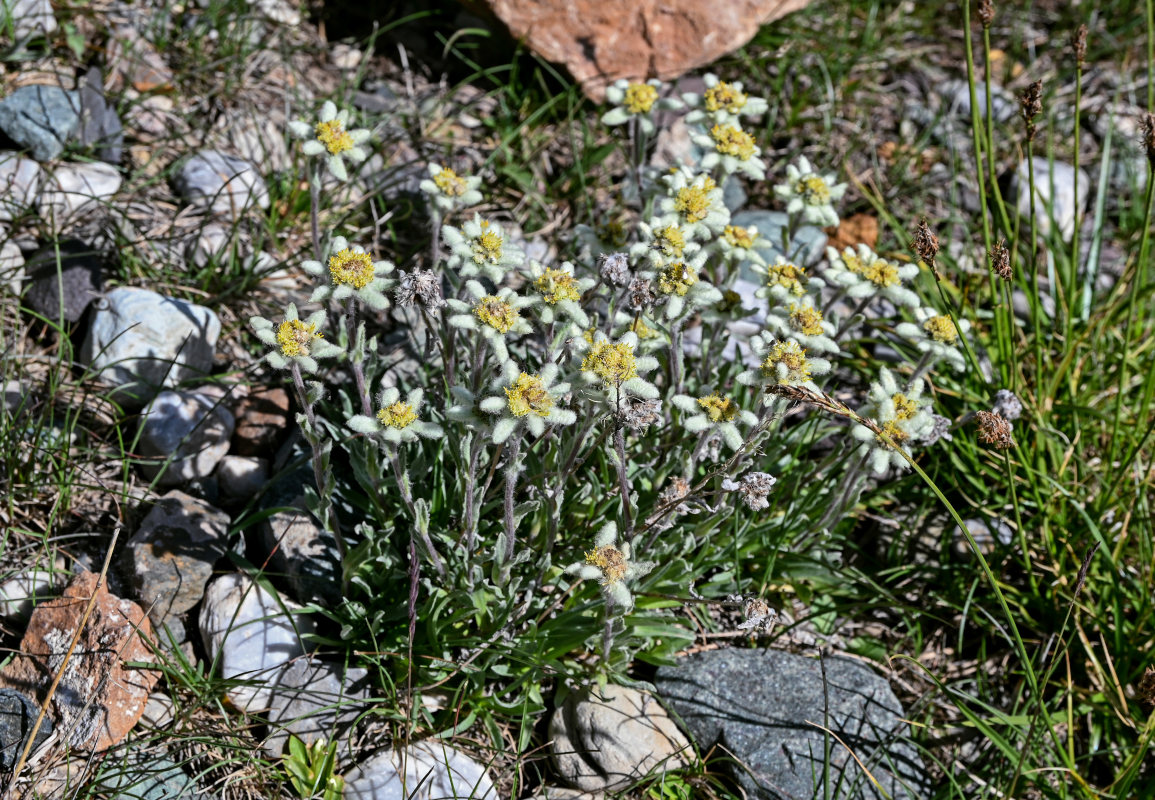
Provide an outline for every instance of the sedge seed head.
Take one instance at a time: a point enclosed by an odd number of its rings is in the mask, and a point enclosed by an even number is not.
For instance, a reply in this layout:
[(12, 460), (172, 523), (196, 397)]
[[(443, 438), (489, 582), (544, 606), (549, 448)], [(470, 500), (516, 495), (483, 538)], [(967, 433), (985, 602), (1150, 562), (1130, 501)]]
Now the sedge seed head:
[(996, 449), (1006, 449), (1014, 446), (1013, 431), (1011, 423), (1000, 415), (996, 413), (985, 411), (977, 411), (976, 418), (979, 430), (978, 437), (980, 441), (991, 446)]

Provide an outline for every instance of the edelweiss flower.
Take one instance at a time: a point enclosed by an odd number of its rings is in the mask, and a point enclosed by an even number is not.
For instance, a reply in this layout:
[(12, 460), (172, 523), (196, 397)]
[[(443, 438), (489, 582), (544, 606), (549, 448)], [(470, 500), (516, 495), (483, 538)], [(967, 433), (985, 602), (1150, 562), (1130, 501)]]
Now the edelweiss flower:
[(276, 349), (265, 356), (265, 360), (275, 369), (288, 369), (295, 363), (303, 372), (310, 373), (318, 371), (316, 359), (333, 357), (342, 352), (340, 347), (325, 341), (318, 329), (325, 321), (326, 314), (324, 310), (316, 311), (303, 321), (299, 319), (296, 304), (288, 304), (284, 320), (278, 325), (267, 319), (257, 316), (250, 317), (250, 324), (258, 338), (264, 343)]
[(731, 450), (737, 451), (742, 446), (743, 438), (735, 422), (739, 421), (750, 427), (757, 423), (757, 416), (751, 412), (740, 408), (732, 398), (714, 393), (707, 396), (695, 397), (687, 395), (676, 395), (671, 399), (672, 405), (691, 415), (682, 420), (683, 429), (691, 433), (700, 433), (710, 431), (717, 433)]
[(650, 223), (639, 223), (638, 227), (641, 233), (641, 240), (630, 247), (629, 255), (636, 263), (644, 260), (659, 268), (670, 262), (682, 261), (695, 255), (702, 248), (676, 223), (654, 218)]
[(918, 276), (919, 267), (913, 263), (900, 264), (884, 259), (865, 244), (859, 244), (857, 248), (846, 247), (840, 255), (832, 246), (826, 249), (829, 265), (825, 272), (828, 282), (846, 288), (848, 297), (859, 299), (882, 296), (896, 305), (918, 308), (919, 300), (916, 294), (902, 284)]
[(754, 272), (765, 276), (765, 284), (754, 293), (756, 297), (769, 298), (778, 303), (795, 302), (809, 291), (816, 292), (826, 284), (822, 281), (807, 275), (806, 269), (784, 258), (776, 253), (774, 263), (766, 265), (753, 264), (751, 268)]
[(761, 155), (761, 149), (756, 143), (753, 136), (733, 123), (715, 123), (708, 132), (699, 132), (691, 136), (692, 142), (703, 150), (705, 154), (699, 164), (700, 168), (709, 171), (718, 166), (724, 178), (739, 172), (755, 180), (764, 180), (766, 167)]
[(823, 176), (815, 172), (805, 156), (799, 158), (797, 165), (788, 165), (786, 169), (787, 181), (774, 187), (775, 194), (786, 203), (786, 213), (791, 214), (801, 213), (806, 222), (823, 227), (836, 226), (839, 222), (839, 218), (833, 206), (833, 202), (842, 199), (846, 189), (846, 184), (835, 184), (836, 177), (833, 173)]
[(455, 327), (478, 332), (487, 339), (502, 363), (509, 358), (504, 336), (510, 333), (528, 333), (532, 330), (528, 322), (521, 316), (520, 311), (537, 303), (534, 299), (519, 296), (508, 286), (499, 290), (496, 295), (487, 294), (485, 289), (478, 281), (470, 280), (466, 282), (466, 291), (476, 301), (472, 304), (450, 298), (446, 303), (453, 315), (448, 318), (449, 324)]
[[(913, 343), (922, 353), (930, 355), (934, 362), (946, 360), (955, 371), (964, 371), (966, 364), (964, 356), (957, 346), (959, 342), (959, 331), (948, 314), (937, 314), (933, 308), (923, 307), (914, 311), (917, 323), (903, 322), (895, 326), (895, 333)], [(970, 322), (965, 319), (960, 319), (959, 324), (964, 335), (970, 331)]]
[(524, 373), (513, 361), (506, 361), (502, 373), (493, 383), (491, 388), (500, 394), (481, 399), (479, 406), (481, 411), (498, 417), (494, 425), (492, 437), (495, 444), (502, 444), (521, 426), (526, 427), (533, 436), (540, 437), (544, 432), (547, 424), (568, 425), (576, 422), (576, 415), (572, 410), (558, 408), (558, 398), (569, 391), (569, 383), (554, 383), (559, 371), (557, 364), (547, 363), (538, 374)]
[(702, 95), (688, 93), (683, 95), (684, 102), (692, 109), (685, 117), (685, 122), (690, 125), (703, 124), (736, 124), (741, 117), (753, 118), (763, 115), (768, 109), (767, 101), (761, 98), (746, 95), (743, 83), (737, 81), (730, 83), (722, 81), (714, 74), (708, 73), (703, 78), (707, 88)]
[(808, 294), (794, 300), (789, 300), (784, 304), (771, 308), (766, 319), (766, 326), (781, 339), (793, 339), (809, 351), (821, 353), (837, 353), (840, 349), (833, 339), (836, 332), (835, 326), (824, 318), (820, 309), (816, 306), (812, 295)]
[(388, 299), (383, 291), (394, 283), (383, 276), (393, 271), (394, 265), (387, 261), (377, 261), (359, 245), (350, 245), (343, 236), (335, 236), (331, 244), (327, 264), (311, 260), (304, 261), (301, 267), (312, 276), (327, 278), (331, 283), (316, 288), (310, 298), (310, 302), (343, 301), (353, 296), (374, 310), (382, 310), (388, 306)]
[(572, 340), (578, 352), (584, 352), (581, 367), (581, 376), (586, 383), (601, 386), (607, 390), (613, 389), (617, 394), (628, 393), (644, 399), (655, 399), (660, 396), (657, 388), (638, 375), (658, 368), (658, 361), (652, 357), (635, 355), (638, 345), (637, 334), (630, 332), (623, 335), (615, 342), (609, 340), (603, 332), (597, 331), (591, 335), (589, 341), (582, 337)]
[(420, 387), (411, 390), (404, 401), (400, 401), (400, 391), (395, 387), (383, 387), (378, 396), (378, 411), (375, 417), (356, 415), (347, 419), (347, 426), (357, 432), (371, 436), (391, 445), (414, 442), (420, 437), (427, 438), (436, 438), (443, 435), (442, 428), (436, 424), (419, 420), (419, 413), (423, 398), (423, 391)]
[(710, 305), (719, 302), (722, 298), (721, 292), (709, 282), (700, 279), (699, 272), (706, 260), (706, 252), (702, 251), (692, 260), (669, 262), (656, 271), (641, 272), (641, 277), (650, 281), (658, 300), (665, 299), (664, 308), (664, 316), (670, 320), (678, 318), (691, 309)]
[(529, 266), (531, 285), (542, 301), (538, 308), (538, 314), (544, 324), (550, 325), (563, 316), (581, 328), (588, 328), (589, 319), (579, 302), (583, 293), (594, 286), (596, 281), (590, 278), (578, 279), (574, 276), (574, 265), (570, 262), (564, 262), (556, 268), (548, 268), (533, 260)]
[(676, 98), (658, 99), (663, 84), (656, 79), (641, 83), (622, 79), (607, 87), (605, 96), (606, 102), (616, 106), (601, 117), (602, 123), (608, 126), (624, 125), (631, 119), (637, 119), (643, 133), (648, 136), (654, 133), (653, 111), (660, 109), (676, 110), (682, 108), (682, 102)]
[(755, 245), (759, 238), (757, 226), (744, 227), (731, 225), (726, 225), (714, 246), (729, 265), (737, 265), (743, 262), (750, 262), (752, 267), (756, 268), (765, 264), (764, 258)]
[(777, 385), (784, 386), (802, 386), (817, 391), (818, 387), (812, 382), (811, 377), (828, 373), (832, 367), (827, 359), (808, 356), (806, 350), (794, 340), (778, 340), (767, 334), (757, 334), (751, 338), (750, 343), (761, 362), (757, 368), (744, 371), (735, 378), (744, 385), (755, 386)]
[(684, 167), (663, 178), (667, 185), (666, 196), (659, 201), (660, 219), (656, 221), (657, 225), (677, 224), (688, 238), (706, 241), (722, 231), (730, 220), (730, 214), (723, 201), (723, 191), (711, 177), (705, 174), (695, 174)]
[[(867, 403), (859, 412), (861, 416), (873, 418), (898, 447), (907, 450), (909, 444), (919, 441), (931, 434), (934, 428), (934, 420), (930, 410), (930, 401), (922, 397), (923, 382), (917, 379), (904, 390), (900, 388), (891, 372), (883, 366), (880, 370), (880, 380), (871, 384)], [(883, 474), (889, 465), (904, 470), (908, 465), (906, 460), (899, 452), (888, 445), (874, 432), (862, 425), (856, 425), (852, 430), (852, 434), (856, 439), (870, 444), (869, 455), (873, 471), (877, 474)]]
[(355, 164), (364, 161), (368, 155), (361, 145), (369, 139), (371, 133), (366, 129), (347, 129), (350, 117), (349, 110), (338, 111), (333, 101), (325, 101), (320, 112), (318, 122), (312, 125), (302, 121), (289, 121), (288, 126), (292, 136), (306, 140), (301, 151), (308, 156), (327, 154), (327, 165), (331, 173), (342, 182), (348, 179), (344, 158)]
[(565, 572), (582, 580), (598, 580), (605, 598), (625, 611), (633, 607), (634, 601), (633, 596), (626, 584), (644, 576), (657, 565), (653, 562), (641, 562), (632, 560), (632, 550), (629, 542), (618, 544), (616, 523), (609, 521), (600, 529), (594, 540), (594, 549), (586, 553), (583, 561), (573, 563), (566, 568)]
[(435, 164), (429, 164), (428, 170), (431, 177), (420, 182), (419, 187), (441, 213), (447, 214), (458, 208), (474, 206), (481, 202), (482, 195), (478, 188), (481, 182), (481, 177), (458, 176), (452, 169)]
[(463, 277), (475, 277), (479, 274), (496, 284), (500, 284), (510, 269), (520, 266), (525, 261), (523, 252), (506, 241), (503, 230), (498, 223), (482, 219), (476, 213), (473, 220), (465, 222), (461, 229), (447, 225), (442, 226), (442, 236), (452, 252), (446, 264)]

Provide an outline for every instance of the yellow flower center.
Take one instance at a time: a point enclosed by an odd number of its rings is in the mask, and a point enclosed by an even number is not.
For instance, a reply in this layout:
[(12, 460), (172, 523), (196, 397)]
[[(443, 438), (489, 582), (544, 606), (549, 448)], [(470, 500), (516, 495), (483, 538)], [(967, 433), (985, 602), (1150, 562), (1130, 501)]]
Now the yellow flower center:
[(361, 289), (368, 285), (374, 278), (374, 270), (372, 256), (364, 252), (356, 252), (347, 247), (329, 258), (329, 271), (335, 286), (348, 285), (356, 289)]
[(613, 220), (599, 227), (597, 233), (598, 237), (604, 242), (614, 247), (621, 247), (628, 241), (628, 232), (623, 222), (619, 220)]
[(559, 269), (547, 268), (541, 277), (535, 281), (535, 286), (542, 294), (545, 301), (552, 305), (564, 300), (578, 301), (580, 297), (579, 287), (573, 275)]
[(599, 568), (603, 575), (602, 584), (611, 584), (624, 579), (628, 568), (628, 564), (623, 553), (611, 545), (606, 545), (585, 553), (585, 563)]
[(926, 320), (923, 324), (923, 329), (930, 337), (936, 341), (947, 344), (955, 344), (958, 339), (958, 332), (952, 320), (949, 315), (937, 315)]
[(658, 335), (656, 331), (650, 327), (639, 317), (631, 322), (628, 328), (638, 336), (639, 340), (644, 340), (656, 337)]
[(418, 419), (416, 413), (408, 403), (398, 401), (379, 410), (376, 417), (382, 425), (397, 429), (403, 429)]
[(709, 89), (703, 95), (704, 105), (707, 111), (712, 112), (724, 110), (734, 114), (747, 103), (747, 96), (726, 82), (720, 82), (715, 86)]
[(767, 286), (781, 286), (799, 297), (805, 293), (804, 283), (806, 276), (804, 268), (797, 266), (792, 263), (784, 263), (768, 266)]
[(821, 312), (813, 306), (791, 304), (790, 308), (789, 323), (795, 331), (808, 336), (820, 336), (823, 332), (823, 318)]
[(723, 231), (723, 237), (732, 247), (746, 249), (750, 249), (759, 235), (756, 231), (752, 232), (748, 229), (740, 226), (727, 225)]
[(720, 312), (725, 313), (729, 313), (741, 308), (742, 298), (738, 292), (728, 289), (722, 291), (722, 299), (715, 304), (715, 308)]
[(519, 313), (513, 306), (497, 297), (492, 295), (483, 297), (474, 307), (473, 313), (483, 322), (503, 334), (508, 332), (520, 319)]
[(658, 98), (658, 92), (656, 88), (646, 83), (632, 83), (626, 89), (623, 103), (625, 108), (632, 114), (643, 114), (649, 112)]
[(849, 271), (855, 274), (861, 275), (865, 268), (863, 262), (853, 250), (847, 249), (841, 256), (843, 263)]
[(618, 384), (637, 376), (636, 361), (632, 347), (627, 343), (612, 343), (603, 341), (594, 345), (584, 358), (581, 369), (587, 372), (592, 372), (608, 384)]
[(686, 187), (679, 189), (675, 197), (674, 209), (688, 222), (699, 222), (707, 216), (712, 205), (709, 193), (716, 188), (715, 182), (707, 176), (700, 185)]
[(503, 252), (503, 237), (495, 231), (489, 231), (489, 221), (484, 221), (480, 224), (484, 231), (473, 241), (472, 248), (473, 258), (476, 263), (487, 262), (491, 264), (496, 264), (501, 260)]
[(807, 175), (800, 178), (795, 185), (795, 192), (803, 197), (804, 202), (808, 205), (817, 206), (829, 204), (831, 197), (830, 188), (825, 179), (817, 175)]
[[(805, 349), (793, 340), (774, 343), (761, 366), (764, 377), (777, 379), (782, 385), (797, 385), (810, 379), (810, 364), (807, 358)], [(787, 375), (783, 378), (779, 378), (777, 367), (780, 363), (787, 368)]]
[(345, 130), (342, 122), (336, 118), (327, 122), (320, 122), (315, 127), (316, 138), (323, 143), (330, 154), (335, 155), (348, 151), (354, 147), (352, 136)]
[(685, 296), (688, 291), (698, 280), (697, 273), (681, 262), (676, 262), (666, 266), (659, 274), (658, 285), (659, 290), (665, 294), (675, 294), (679, 296)]
[(910, 399), (903, 393), (897, 393), (891, 397), (894, 405), (896, 417), (900, 420), (908, 420), (912, 419), (917, 415), (919, 408), (918, 403)]
[(671, 225), (655, 232), (652, 247), (660, 252), (665, 256), (671, 258), (681, 258), (683, 254), (685, 245), (685, 238), (683, 232), (676, 226)]
[(317, 333), (315, 325), (307, 324), (298, 319), (283, 321), (279, 327), (276, 336), (276, 341), (282, 355), (288, 357), (308, 356), (310, 345), (314, 339), (321, 338), (323, 334)]
[(705, 397), (698, 398), (697, 402), (706, 412), (712, 422), (731, 422), (737, 417), (739, 410), (737, 405), (730, 397), (722, 397), (715, 393)]
[[(882, 425), (881, 429), (895, 444), (900, 446), (910, 438), (908, 433), (901, 428), (898, 420), (892, 420)], [(878, 443), (886, 447), (890, 447), (880, 436), (876, 437)]]
[(433, 182), (445, 196), (456, 197), (462, 196), (467, 190), (467, 184), (465, 180), (457, 175), (453, 170), (443, 167), (439, 173), (433, 178)]
[(754, 157), (758, 149), (751, 135), (734, 126), (715, 125), (710, 132), (715, 144), (715, 148), (719, 153), (736, 157), (744, 161)]
[(543, 380), (538, 375), (532, 375), (522, 372), (512, 385), (504, 389), (507, 399), (510, 412), (517, 417), (521, 417), (531, 413), (544, 417), (548, 416), (553, 405), (553, 399), (546, 389)]
[(862, 277), (881, 288), (891, 287), (900, 283), (900, 279), (897, 265), (883, 259), (875, 259), (871, 264), (861, 266), (861, 273)]

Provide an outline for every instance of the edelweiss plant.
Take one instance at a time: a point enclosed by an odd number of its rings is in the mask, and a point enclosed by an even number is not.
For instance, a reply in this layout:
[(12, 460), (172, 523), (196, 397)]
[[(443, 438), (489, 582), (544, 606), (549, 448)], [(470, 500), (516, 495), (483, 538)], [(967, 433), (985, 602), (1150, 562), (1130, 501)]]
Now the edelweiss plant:
[(841, 199), (846, 192), (846, 184), (835, 183), (836, 178), (833, 174), (821, 175), (814, 171), (808, 159), (802, 155), (796, 164), (788, 165), (786, 169), (786, 181), (774, 187), (775, 194), (786, 203), (786, 213), (791, 214), (800, 214), (805, 221), (812, 224), (825, 227), (836, 226), (839, 222), (839, 217), (832, 204)]
[(507, 242), (503, 229), (498, 223), (483, 219), (476, 213), (474, 219), (465, 223), (461, 229), (447, 225), (441, 227), (442, 237), (451, 250), (447, 265), (461, 277), (469, 278), (481, 276), (497, 284), (502, 283), (510, 270), (524, 264), (524, 255), (521, 250)]
[(325, 162), (331, 174), (339, 180), (344, 181), (348, 179), (348, 173), (344, 162), (361, 163), (369, 156), (362, 146), (371, 137), (368, 129), (349, 129), (350, 114), (348, 110), (338, 110), (333, 101), (324, 101), (317, 122), (313, 124), (298, 120), (288, 122), (290, 133), (296, 138), (304, 140), (301, 151), (308, 156), (325, 156)]
[(315, 288), (309, 302), (342, 302), (354, 297), (370, 309), (381, 310), (387, 307), (389, 303), (385, 290), (392, 286), (394, 282), (384, 277), (393, 271), (394, 265), (388, 261), (376, 260), (359, 245), (351, 245), (343, 236), (335, 236), (330, 246), (330, 255), (326, 264), (311, 260), (302, 261), (301, 268), (314, 277), (327, 278), (329, 282)]

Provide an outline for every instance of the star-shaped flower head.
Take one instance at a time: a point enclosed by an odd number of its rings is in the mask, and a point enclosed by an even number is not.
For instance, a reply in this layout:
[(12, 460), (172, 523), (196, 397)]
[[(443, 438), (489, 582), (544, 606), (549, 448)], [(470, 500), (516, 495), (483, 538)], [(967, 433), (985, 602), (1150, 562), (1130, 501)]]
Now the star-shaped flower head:
[(317, 359), (334, 357), (343, 351), (340, 347), (324, 340), (319, 328), (325, 322), (326, 312), (322, 310), (316, 311), (305, 320), (299, 320), (296, 304), (289, 304), (286, 310), (284, 320), (278, 325), (267, 319), (257, 316), (250, 317), (250, 324), (258, 339), (275, 349), (264, 357), (274, 369), (287, 369), (296, 364), (305, 374), (318, 371)]
[(840, 350), (833, 338), (836, 332), (835, 326), (825, 319), (821, 311), (816, 305), (812, 295), (808, 294), (772, 308), (766, 318), (766, 327), (780, 339), (793, 339), (809, 352), (822, 353), (836, 353)]
[(589, 326), (589, 319), (580, 304), (582, 294), (594, 286), (596, 282), (593, 278), (577, 279), (574, 274), (574, 265), (570, 262), (564, 262), (556, 268), (546, 267), (535, 261), (529, 263), (529, 275), (533, 292), (541, 297), (541, 304), (537, 306), (537, 312), (542, 322), (547, 325), (557, 322), (569, 321), (583, 329)]
[[(909, 445), (927, 437), (933, 430), (935, 425), (929, 399), (922, 396), (923, 385), (921, 380), (917, 380), (904, 389), (899, 386), (892, 373), (884, 367), (880, 369), (880, 380), (871, 384), (867, 403), (859, 411), (861, 416), (874, 419), (886, 435), (900, 448), (907, 450)], [(908, 468), (906, 459), (869, 428), (857, 424), (852, 430), (852, 435), (858, 440), (869, 444), (869, 456), (872, 468), (876, 474), (883, 474), (889, 466), (901, 469)]]
[(354, 431), (371, 436), (379, 441), (394, 446), (415, 441), (419, 438), (436, 438), (443, 435), (442, 427), (434, 423), (419, 419), (424, 392), (420, 387), (409, 391), (404, 401), (400, 400), (400, 391), (395, 387), (383, 387), (378, 395), (378, 410), (375, 416), (356, 415), (349, 418), (346, 425)]
[(344, 162), (359, 163), (365, 160), (369, 154), (360, 146), (370, 139), (370, 132), (366, 129), (348, 129), (350, 115), (348, 110), (338, 111), (334, 102), (326, 100), (322, 106), (317, 123), (311, 124), (297, 120), (288, 123), (290, 133), (296, 138), (305, 140), (301, 150), (306, 156), (324, 155), (330, 172), (341, 181), (347, 180), (348, 175)]
[(691, 141), (705, 152), (698, 166), (702, 169), (709, 171), (718, 168), (723, 178), (739, 172), (754, 180), (761, 180), (765, 178), (766, 165), (761, 156), (761, 150), (750, 133), (744, 130), (735, 123), (715, 123), (709, 130), (692, 134)]
[[(965, 358), (959, 347), (960, 332), (948, 314), (938, 314), (933, 308), (923, 307), (914, 310), (917, 323), (901, 322), (895, 328), (895, 333), (911, 342), (924, 354), (930, 354), (935, 362), (944, 360), (956, 371), (963, 371), (966, 365)], [(970, 329), (970, 322), (965, 319), (959, 319), (959, 325), (964, 336)]]
[(481, 411), (497, 417), (494, 423), (492, 437), (495, 444), (502, 444), (521, 427), (525, 427), (535, 437), (541, 437), (547, 425), (567, 425), (575, 423), (576, 415), (573, 411), (558, 407), (559, 399), (569, 391), (569, 383), (554, 383), (560, 370), (555, 363), (548, 363), (536, 374), (525, 373), (512, 361), (506, 361), (500, 374), (490, 387), (497, 393), (481, 400), (479, 407)]
[(846, 191), (846, 184), (836, 184), (836, 176), (832, 173), (824, 176), (816, 173), (807, 158), (802, 155), (796, 165), (788, 165), (786, 169), (787, 177), (786, 182), (775, 186), (774, 191), (779, 198), (786, 202), (786, 213), (791, 214), (801, 213), (805, 222), (824, 227), (836, 226), (840, 221), (832, 203), (841, 199)]
[(654, 133), (653, 112), (661, 109), (676, 110), (682, 107), (682, 101), (674, 97), (660, 98), (661, 82), (655, 79), (642, 83), (620, 79), (606, 89), (605, 99), (613, 108), (602, 116), (601, 121), (608, 126), (622, 125), (633, 119), (637, 120), (643, 133), (648, 136)]
[(726, 225), (714, 245), (726, 262), (731, 265), (737, 265), (746, 262), (750, 262), (752, 267), (760, 266), (765, 264), (765, 260), (760, 251), (755, 247), (755, 243), (759, 241), (759, 234), (756, 226), (743, 227), (732, 225)]
[(662, 225), (674, 224), (679, 226), (688, 239), (707, 241), (723, 230), (730, 220), (730, 214), (723, 201), (723, 191), (708, 174), (696, 174), (683, 167), (664, 177), (667, 188), (666, 196), (659, 200), (660, 220), (655, 224)]
[(474, 280), (468, 280), (465, 287), (468, 295), (474, 299), (472, 303), (450, 298), (446, 303), (451, 313), (448, 319), (449, 324), (455, 327), (480, 333), (488, 342), (503, 364), (508, 358), (508, 351), (505, 340), (507, 334), (522, 334), (531, 332), (532, 328), (521, 314), (522, 310), (536, 304), (537, 300), (520, 296), (508, 287), (501, 288), (495, 295), (488, 294), (483, 285)]
[(735, 452), (742, 446), (743, 437), (737, 426), (738, 421), (750, 427), (757, 423), (757, 416), (749, 411), (741, 409), (731, 397), (720, 395), (716, 392), (705, 396), (699, 397), (677, 394), (670, 400), (674, 406), (689, 414), (682, 422), (682, 427), (689, 433), (699, 433), (710, 431), (718, 433), (726, 445)]
[(766, 113), (768, 106), (766, 99), (748, 95), (744, 91), (744, 85), (741, 81), (729, 82), (721, 81), (716, 74), (709, 73), (703, 76), (707, 89), (701, 94), (687, 93), (682, 96), (684, 101), (692, 110), (685, 116), (685, 122), (690, 125), (706, 124), (710, 125), (717, 124), (728, 125), (737, 124), (741, 117), (754, 118)]
[(764, 285), (755, 292), (755, 296), (769, 299), (771, 304), (796, 302), (809, 291), (816, 292), (824, 286), (824, 282), (807, 274), (806, 269), (784, 258), (779, 254), (775, 254), (774, 262), (766, 265), (752, 264), (752, 270), (766, 277)]
[(669, 320), (675, 319), (692, 309), (707, 306), (722, 301), (722, 293), (710, 283), (701, 279), (699, 274), (707, 255), (705, 251), (701, 251), (691, 259), (669, 262), (655, 271), (645, 271), (639, 274), (642, 278), (650, 280), (659, 301), (664, 300), (664, 316)]
[(750, 343), (760, 362), (759, 366), (740, 373), (736, 379), (740, 383), (751, 386), (800, 386), (817, 391), (818, 387), (812, 382), (812, 377), (828, 373), (832, 367), (828, 360), (808, 355), (806, 349), (793, 339), (779, 340), (768, 334), (757, 334), (751, 337)]
[(327, 263), (310, 260), (304, 261), (301, 266), (307, 273), (328, 281), (315, 289), (310, 298), (310, 302), (342, 301), (354, 296), (372, 310), (381, 310), (387, 307), (389, 302), (385, 292), (395, 282), (385, 277), (394, 270), (394, 265), (387, 261), (377, 261), (360, 245), (351, 245), (343, 236), (335, 236), (331, 242)]
[(656, 399), (660, 394), (654, 385), (639, 376), (658, 367), (658, 361), (651, 356), (637, 355), (638, 335), (632, 331), (624, 334), (616, 341), (611, 341), (601, 330), (592, 334), (587, 342), (584, 337), (577, 337), (573, 342), (578, 353), (583, 355), (581, 366), (581, 378), (589, 385), (600, 386), (608, 392), (611, 400), (625, 392), (644, 399)]
[(848, 247), (840, 254), (830, 246), (826, 251), (829, 265), (825, 271), (825, 276), (829, 284), (845, 287), (849, 297), (856, 299), (882, 297), (897, 305), (914, 309), (919, 306), (919, 299), (915, 293), (902, 284), (917, 277), (919, 270), (917, 264), (909, 263), (901, 264), (884, 259), (865, 244), (859, 244), (856, 248)]
[(435, 164), (431, 164), (427, 167), (431, 177), (420, 181), (419, 188), (442, 214), (447, 214), (459, 208), (464, 208), (476, 205), (482, 201), (482, 195), (478, 188), (481, 182), (481, 177), (459, 176), (453, 169)]
[(467, 221), (460, 229), (446, 224), (442, 228), (442, 236), (452, 252), (446, 264), (463, 277), (475, 277), (481, 275), (496, 284), (502, 283), (510, 269), (520, 266), (525, 261), (523, 252), (508, 242), (502, 228), (498, 223), (483, 219), (476, 213), (473, 220)]
[(624, 611), (630, 610), (634, 604), (634, 598), (627, 585), (646, 575), (656, 566), (655, 562), (634, 561), (630, 542), (617, 543), (617, 525), (612, 520), (601, 527), (594, 540), (594, 549), (586, 553), (584, 560), (569, 565), (564, 572), (583, 580), (597, 580), (606, 599)]
[(654, 267), (660, 268), (668, 263), (680, 261), (693, 256), (701, 249), (701, 245), (693, 241), (677, 223), (662, 219), (653, 219), (649, 223), (639, 222), (640, 240), (629, 248), (629, 258), (636, 263), (645, 261)]

